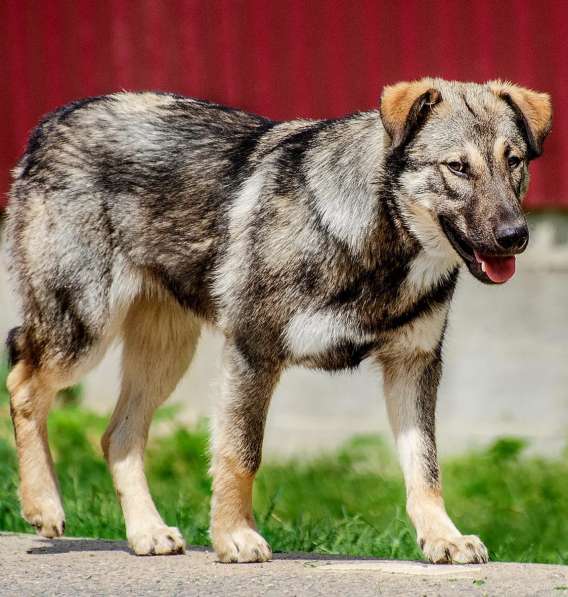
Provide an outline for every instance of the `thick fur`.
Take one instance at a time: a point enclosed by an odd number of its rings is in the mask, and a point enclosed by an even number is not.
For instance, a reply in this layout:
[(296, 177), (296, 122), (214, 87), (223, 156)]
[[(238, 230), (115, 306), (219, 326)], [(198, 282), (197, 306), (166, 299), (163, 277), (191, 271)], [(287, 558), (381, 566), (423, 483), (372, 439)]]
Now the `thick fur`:
[[(143, 472), (143, 452), (153, 411), (167, 398), (190, 363), (203, 321), (219, 327), (226, 337), (223, 386), (212, 446), (213, 497), (211, 532), (214, 546), (221, 561), (264, 561), (271, 557), (270, 547), (256, 531), (252, 511), (252, 483), (260, 462), (265, 420), (272, 392), (284, 368), (295, 365), (332, 370), (355, 367), (368, 356), (384, 367), (387, 404), (408, 489), (408, 510), (426, 557), (435, 562), (486, 562), (487, 551), (477, 537), (463, 537), (444, 512), (434, 433), (436, 392), (441, 373), (441, 351), (449, 306), (462, 261), (440, 224), (442, 218), (479, 248), (495, 252), (494, 225), (523, 218), (519, 205), (528, 183), (527, 161), (538, 153), (550, 126), (550, 106), (547, 96), (498, 82), (483, 86), (427, 79), (385, 88), (380, 110), (334, 120), (275, 122), (237, 110), (170, 94), (124, 93), (78, 101), (47, 115), (34, 132), (15, 172), (8, 212), (7, 236), (12, 272), (23, 306), (23, 322), (8, 339), (13, 366), (8, 380), (19, 455), (23, 515), (47, 537), (63, 533), (64, 515), (47, 443), (46, 416), (57, 390), (79, 380), (99, 360), (115, 337), (124, 339), (122, 391), (103, 444), (123, 509), (130, 545), (137, 554), (175, 553), (184, 549), (180, 532), (164, 525), (152, 501)], [(466, 159), (472, 172), (467, 181), (452, 175), (445, 164)], [(522, 162), (514, 172), (505, 163), (513, 151)]]

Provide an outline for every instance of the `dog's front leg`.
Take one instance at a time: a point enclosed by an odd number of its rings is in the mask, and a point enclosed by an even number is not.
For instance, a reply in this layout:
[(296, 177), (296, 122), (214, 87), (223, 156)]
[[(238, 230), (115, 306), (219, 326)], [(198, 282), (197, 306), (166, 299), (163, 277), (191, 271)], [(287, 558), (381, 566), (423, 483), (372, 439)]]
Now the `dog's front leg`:
[(272, 558), (271, 548), (256, 530), (252, 508), (252, 491), (254, 478), (260, 464), (265, 421), (272, 392), (279, 377), (279, 366), (262, 362), (253, 363), (242, 354), (232, 341), (228, 340), (224, 348), (222, 394), (214, 426), (212, 456), (213, 493), (211, 511), (211, 535), (214, 548), (221, 562), (261, 562)]
[(441, 373), (441, 361), (439, 350), (427, 353), (418, 351), (406, 356), (399, 355), (383, 359), (385, 394), (390, 422), (393, 430), (407, 489), (407, 512), (416, 529), (418, 542), (426, 557), (433, 563), (479, 563), (488, 561), (488, 551), (477, 536), (462, 536), (446, 513), (442, 493), (435, 437), (435, 413), (437, 389)]

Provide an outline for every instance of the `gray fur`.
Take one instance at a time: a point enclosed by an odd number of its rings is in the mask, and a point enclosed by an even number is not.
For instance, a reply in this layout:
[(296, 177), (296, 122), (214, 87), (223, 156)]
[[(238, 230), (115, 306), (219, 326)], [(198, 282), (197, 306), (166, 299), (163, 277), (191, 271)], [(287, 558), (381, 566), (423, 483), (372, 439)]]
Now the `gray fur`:
[[(226, 336), (227, 382), (215, 449), (244, 475), (254, 474), (259, 466), (265, 417), (272, 389), (284, 367), (296, 365), (333, 370), (354, 367), (370, 355), (392, 372), (409, 361), (423, 446), (424, 485), (439, 488), (434, 429), (435, 396), (441, 370), (441, 348), (449, 305), (462, 261), (445, 234), (458, 233), (478, 251), (494, 255), (509, 254), (496, 244), (495, 229), (504, 222), (523, 223), (520, 202), (528, 185), (528, 162), (548, 131), (528, 131), (517, 106), (486, 85), (428, 80), (416, 83), (419, 91), (401, 120), (386, 91), (380, 111), (356, 114), (338, 120), (275, 122), (237, 110), (169, 94), (123, 93), (75, 102), (47, 116), (32, 134), (26, 152), (15, 170), (8, 211), (7, 236), (12, 273), (22, 301), (23, 323), (11, 337), (14, 360), (27, 363), (34, 371), (58, 372), (59, 386), (74, 382), (99, 359), (111, 340), (119, 334), (131, 306), (140, 299), (174, 303), (199, 319), (218, 326)], [(445, 164), (451, 159), (468, 160), (472, 145), (479, 163), (468, 178), (454, 176)], [(519, 167), (510, 171), (493, 149), (499, 136), (519, 155)], [(486, 283), (490, 279), (466, 259), (470, 272)], [(219, 542), (220, 558), (234, 559)]]

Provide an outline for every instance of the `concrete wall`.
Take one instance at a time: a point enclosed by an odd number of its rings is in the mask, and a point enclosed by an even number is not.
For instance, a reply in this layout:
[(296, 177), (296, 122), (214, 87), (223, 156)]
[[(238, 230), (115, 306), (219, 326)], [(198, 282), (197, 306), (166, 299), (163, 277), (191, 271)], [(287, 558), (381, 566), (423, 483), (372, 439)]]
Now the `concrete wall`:
[[(501, 435), (519, 435), (530, 439), (535, 451), (557, 454), (564, 446), (568, 433), (568, 244), (556, 244), (568, 236), (567, 220), (547, 217), (532, 219), (532, 241), (529, 251), (518, 260), (518, 273), (505, 287), (485, 287), (464, 272), (459, 283), (452, 311), (445, 349), (445, 370), (440, 392), (438, 415), (438, 434), (442, 451), (447, 453), (481, 445)], [(380, 432), (390, 437), (381, 390), (381, 373), (366, 362), (356, 373), (332, 375), (296, 369), (286, 372), (274, 397), (268, 421), (266, 451), (273, 454), (296, 455), (331, 448), (356, 433)], [(218, 334), (206, 331), (190, 370), (170, 400), (181, 405), (180, 416), (188, 423), (211, 414), (217, 395), (221, 339)], [(120, 350), (117, 346), (85, 381), (85, 400), (90, 407), (106, 412), (112, 408), (118, 391)], [(7, 288), (4, 264), (0, 268), (0, 336), (18, 321), (14, 298)]]

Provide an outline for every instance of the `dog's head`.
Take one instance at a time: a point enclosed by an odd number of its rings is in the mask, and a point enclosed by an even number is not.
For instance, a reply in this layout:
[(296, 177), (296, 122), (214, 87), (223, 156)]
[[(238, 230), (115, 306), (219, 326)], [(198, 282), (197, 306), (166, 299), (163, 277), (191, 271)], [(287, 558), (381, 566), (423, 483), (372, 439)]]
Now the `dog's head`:
[(515, 270), (515, 255), (524, 251), (528, 242), (528, 228), (521, 206), (529, 182), (528, 163), (541, 154), (543, 142), (551, 127), (552, 111), (549, 96), (505, 82), (494, 81), (483, 84), (449, 82), (438, 79), (424, 79), (416, 82), (400, 83), (385, 88), (382, 95), (380, 110), (388, 147), (387, 168), (389, 175), (396, 177), (396, 199), (407, 224), (426, 248), (439, 251), (456, 251), (475, 277), (486, 283), (503, 283), (513, 275)]

